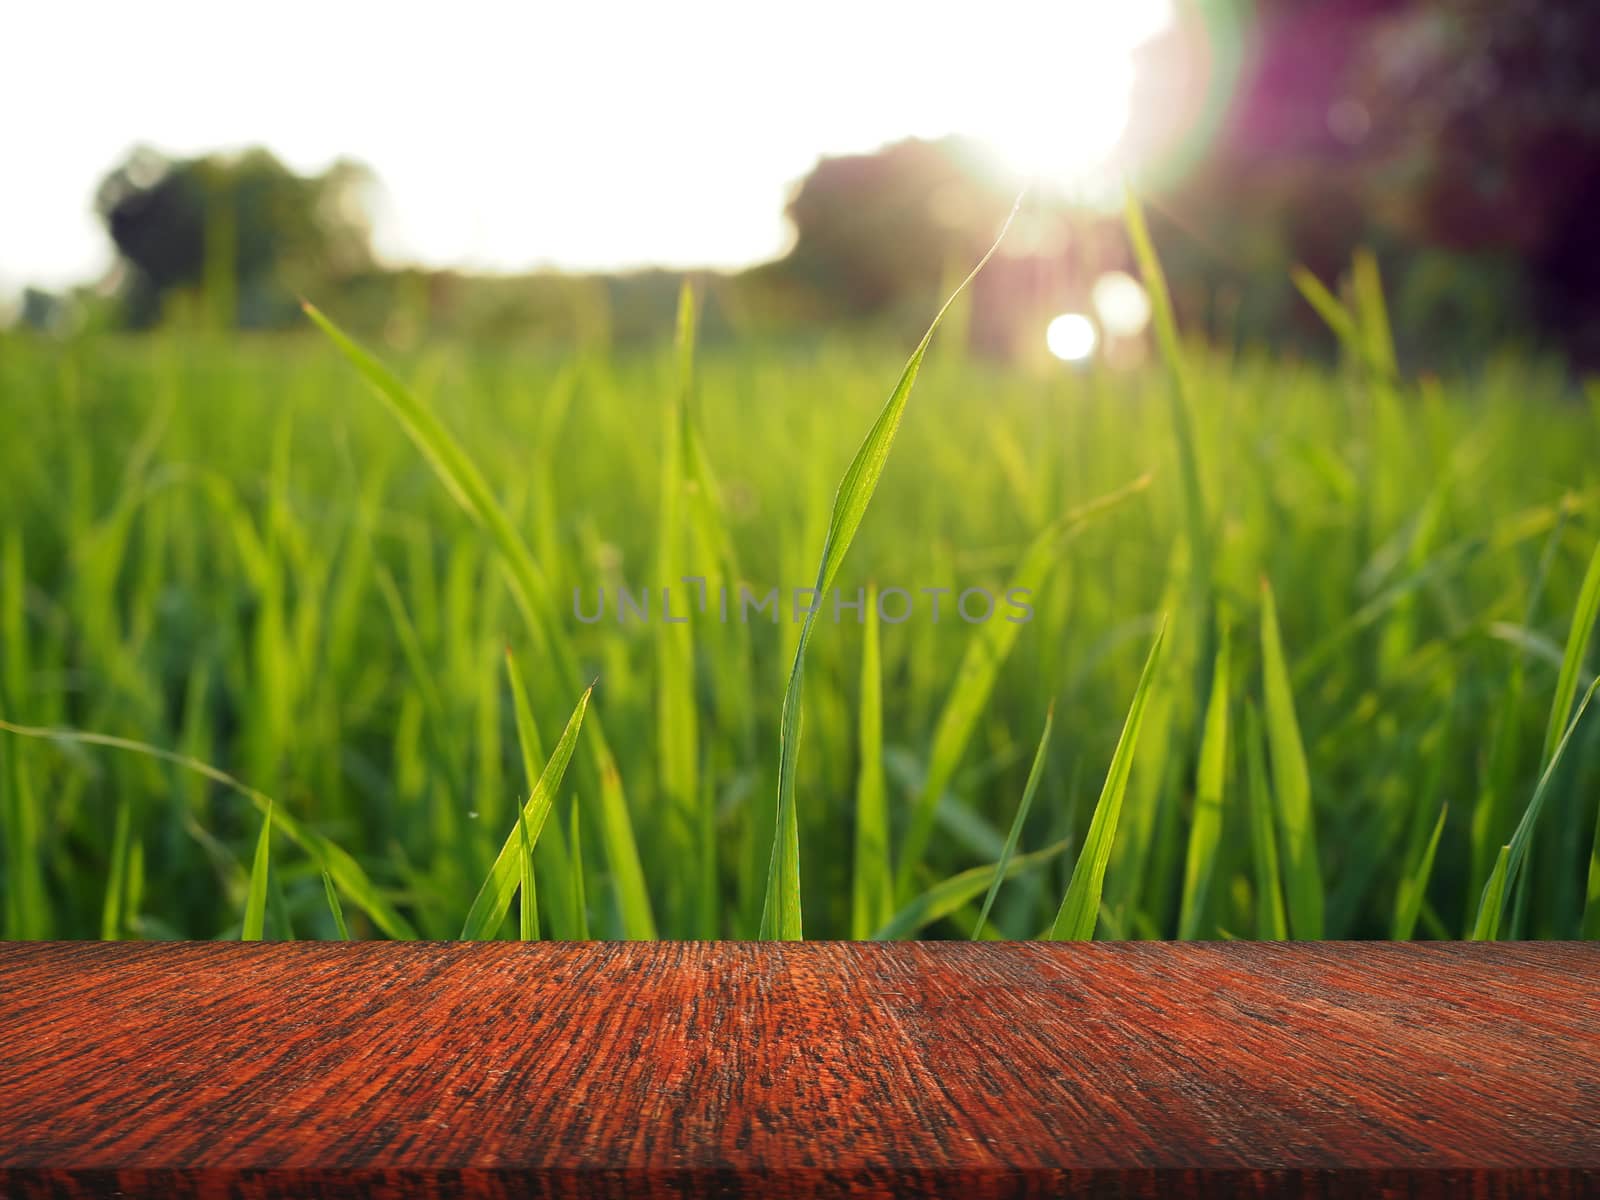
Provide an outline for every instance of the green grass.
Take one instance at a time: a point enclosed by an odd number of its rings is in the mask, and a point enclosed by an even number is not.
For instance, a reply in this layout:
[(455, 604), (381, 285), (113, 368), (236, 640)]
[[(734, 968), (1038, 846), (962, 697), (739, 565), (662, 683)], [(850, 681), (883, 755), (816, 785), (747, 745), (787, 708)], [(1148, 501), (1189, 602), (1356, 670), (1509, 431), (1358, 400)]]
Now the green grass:
[[(1136, 210), (1129, 208), (1139, 264), (1157, 300), (1153, 361), (1132, 371), (1039, 369), (848, 341), (697, 346), (694, 296), (684, 295), (675, 347), (558, 359), (538, 350), (361, 348), (315, 312), (325, 331), (275, 340), (185, 335), (0, 343), (0, 397), (15, 435), (0, 442), (0, 933), (7, 937), (787, 937), (810, 936), (1204, 937), (1575, 936), (1600, 932), (1600, 723), (1588, 707), (1600, 586), (1600, 393), (1580, 400), (1551, 369), (1517, 356), (1492, 357), (1470, 378), (1411, 381), (1398, 372), (1374, 263), (1363, 258), (1345, 290), (1297, 280), (1343, 343), (1345, 364), (1331, 370), (1255, 352), (1222, 355), (1180, 338)], [(678, 623), (576, 619), (618, 587), (672, 589)], [(914, 615), (901, 622), (823, 605), (793, 621), (792, 590), (810, 586), (853, 600), (907, 588)], [(1031, 588), (1031, 621), (969, 623), (953, 610), (955, 592)], [(780, 588), (780, 619), (719, 620), (719, 594)], [(950, 588), (937, 623), (922, 588)], [(703, 579), (702, 609), (681, 577)]]

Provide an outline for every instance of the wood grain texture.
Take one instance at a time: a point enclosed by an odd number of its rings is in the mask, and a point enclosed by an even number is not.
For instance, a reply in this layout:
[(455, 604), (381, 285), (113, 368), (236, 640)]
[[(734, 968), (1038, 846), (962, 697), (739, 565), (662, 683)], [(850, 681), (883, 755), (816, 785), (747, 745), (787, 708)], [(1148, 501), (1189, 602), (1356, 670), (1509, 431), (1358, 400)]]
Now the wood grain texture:
[(0, 1196), (374, 1197), (956, 1195), (968, 1200), (1021, 1195), (1600, 1196), (1600, 946), (1567, 944), (510, 944), (38, 944), (0, 944)]

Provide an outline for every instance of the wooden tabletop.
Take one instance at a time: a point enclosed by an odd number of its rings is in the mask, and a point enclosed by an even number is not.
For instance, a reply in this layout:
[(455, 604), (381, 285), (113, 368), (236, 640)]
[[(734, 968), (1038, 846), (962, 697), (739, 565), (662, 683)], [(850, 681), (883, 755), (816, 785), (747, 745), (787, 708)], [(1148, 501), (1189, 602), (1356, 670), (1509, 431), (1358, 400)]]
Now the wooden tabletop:
[(0, 1197), (112, 1196), (943, 1195), (1306, 1195), (1600, 1195), (1600, 944), (1358, 944), (170, 944), (0, 943)]

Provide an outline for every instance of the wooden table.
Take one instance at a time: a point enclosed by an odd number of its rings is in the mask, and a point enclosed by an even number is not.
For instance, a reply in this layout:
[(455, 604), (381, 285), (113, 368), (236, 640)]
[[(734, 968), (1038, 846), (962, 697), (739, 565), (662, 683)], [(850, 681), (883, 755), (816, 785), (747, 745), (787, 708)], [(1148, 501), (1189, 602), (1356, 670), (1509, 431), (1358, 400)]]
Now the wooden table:
[(1331, 944), (132, 944), (0, 944), (0, 1196), (222, 1196), (956, 1195), (966, 1200), (1019, 1195), (1569, 1196), (1600, 1195), (1600, 944)]

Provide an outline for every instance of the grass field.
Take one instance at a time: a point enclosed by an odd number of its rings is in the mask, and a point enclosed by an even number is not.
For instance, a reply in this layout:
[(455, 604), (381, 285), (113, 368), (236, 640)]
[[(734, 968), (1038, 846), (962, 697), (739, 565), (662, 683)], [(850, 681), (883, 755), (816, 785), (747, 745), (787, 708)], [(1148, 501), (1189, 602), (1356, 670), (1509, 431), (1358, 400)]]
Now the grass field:
[[(1373, 274), (1360, 269), (1349, 308), (1320, 296), (1347, 349), (1340, 370), (1165, 344), (1165, 366), (1043, 374), (970, 361), (936, 339), (912, 391), (895, 390), (905, 351), (851, 343), (723, 348), (572, 356), (453, 347), (385, 356), (406, 388), (381, 397), (323, 334), (250, 340), (172, 334), (51, 344), (0, 341), (0, 718), (24, 732), (0, 733), (4, 937), (426, 936), (996, 936), (1203, 937), (1570, 936), (1600, 933), (1595, 725), (1575, 718), (1592, 679), (1584, 660), (1599, 598), (1600, 404), (1535, 363), (1492, 358), (1470, 379), (1413, 382), (1394, 375)], [(847, 602), (862, 588), (911, 592), (907, 620), (873, 620), (874, 603), (794, 621), (792, 589), (814, 587), (820, 561)], [(705, 578), (710, 603), (685, 623), (615, 617), (616, 589), (672, 586), (674, 615), (691, 606), (685, 575)], [(968, 622), (951, 607), (963, 589), (1029, 589), (1032, 620)], [(856, 454), (892, 392), (906, 405), (869, 507)], [(784, 610), (720, 619), (717, 592), (742, 583)], [(798, 700), (779, 759), (786, 688)], [(925, 588), (949, 588), (937, 622)]]

